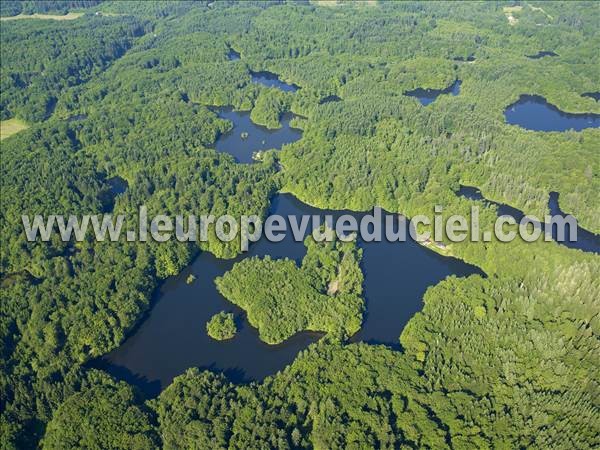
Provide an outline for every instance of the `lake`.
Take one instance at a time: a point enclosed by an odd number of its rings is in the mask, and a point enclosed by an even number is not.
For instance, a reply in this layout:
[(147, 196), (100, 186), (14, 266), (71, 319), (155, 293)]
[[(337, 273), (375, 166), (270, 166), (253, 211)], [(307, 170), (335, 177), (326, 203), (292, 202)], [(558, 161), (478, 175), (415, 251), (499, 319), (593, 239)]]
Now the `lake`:
[(219, 137), (215, 144), (215, 149), (220, 152), (225, 152), (234, 156), (239, 163), (253, 163), (253, 153), (260, 150), (277, 149), (281, 149), (282, 145), (294, 142), (300, 139), (302, 135), (301, 130), (290, 127), (290, 121), (294, 115), (290, 113), (284, 113), (280, 120), (282, 127), (278, 129), (270, 129), (253, 123), (250, 118), (250, 112), (234, 111), (231, 107), (214, 109), (218, 116), (233, 123), (233, 128)]
[[(493, 205), (497, 207), (498, 216), (513, 216), (518, 223), (525, 215), (523, 212), (508, 205), (491, 201), (485, 198), (477, 188), (468, 186), (461, 186), (457, 194), (472, 200), (484, 201), (487, 205)], [(578, 249), (588, 252), (600, 254), (600, 236), (582, 228), (577, 225), (577, 240), (572, 242), (567, 240), (558, 243), (569, 248)], [(566, 214), (560, 209), (558, 201), (559, 195), (557, 192), (550, 192), (548, 206), (551, 215), (566, 216)], [(544, 232), (546, 228), (545, 224), (537, 222), (533, 226), (541, 227)], [(557, 236), (556, 229), (551, 230), (552, 237), (556, 242)], [(566, 235), (568, 238), (568, 230), (566, 230)]]
[[(195, 366), (223, 372), (236, 382), (260, 380), (281, 370), (292, 362), (298, 353), (320, 337), (319, 333), (305, 332), (299, 333), (280, 345), (268, 345), (259, 340), (257, 331), (246, 322), (244, 312), (221, 296), (215, 287), (214, 279), (232, 268), (234, 263), (246, 257), (269, 255), (274, 258), (286, 257), (300, 261), (305, 253), (304, 243), (293, 241), (293, 236), (289, 233), (282, 242), (272, 243), (264, 238), (251, 246), (249, 251), (232, 260), (221, 260), (206, 252), (200, 254), (190, 266), (177, 276), (168, 279), (158, 291), (152, 308), (141, 323), (120, 347), (102, 358), (94, 361), (92, 365), (137, 385), (150, 396), (157, 395), (174, 377)], [(422, 297), (428, 287), (434, 285), (450, 275), (465, 276), (476, 273), (484, 275), (479, 269), (454, 258), (442, 256), (409, 239), (407, 242), (359, 242), (364, 252), (361, 266), (364, 272), (364, 296), (366, 300), (366, 311), (362, 328), (351, 340), (386, 344), (395, 348), (399, 348), (399, 337), (408, 320), (422, 308)], [(359, 220), (365, 213), (322, 210), (308, 206), (289, 194), (278, 194), (271, 201), (271, 213), (298, 216), (305, 214), (333, 215), (352, 214)], [(208, 320), (221, 310), (234, 312), (239, 329), (237, 335), (229, 341), (216, 341), (208, 337), (205, 327)], [(185, 281), (191, 273), (197, 279), (190, 284)]]
[(460, 86), (462, 82), (461, 80), (455, 80), (453, 84), (448, 87), (444, 89), (439, 90), (433, 89), (426, 89), (420, 88), (410, 91), (405, 92), (404, 95), (414, 97), (416, 97), (423, 106), (427, 106), (433, 102), (441, 95), (450, 94), (454, 96), (458, 95), (460, 92)]
[(250, 71), (252, 82), (256, 83), (261, 84), (268, 87), (275, 87), (287, 92), (294, 92), (301, 88), (294, 84), (289, 84), (279, 79), (278, 75), (267, 71), (251, 72)]
[(507, 123), (513, 125), (517, 125), (528, 130), (539, 131), (564, 131), (571, 130), (580, 131), (587, 128), (596, 128), (600, 127), (600, 114), (575, 114), (563, 112), (555, 106), (547, 102), (543, 97), (532, 95), (521, 95), (518, 101), (508, 106), (504, 113)]

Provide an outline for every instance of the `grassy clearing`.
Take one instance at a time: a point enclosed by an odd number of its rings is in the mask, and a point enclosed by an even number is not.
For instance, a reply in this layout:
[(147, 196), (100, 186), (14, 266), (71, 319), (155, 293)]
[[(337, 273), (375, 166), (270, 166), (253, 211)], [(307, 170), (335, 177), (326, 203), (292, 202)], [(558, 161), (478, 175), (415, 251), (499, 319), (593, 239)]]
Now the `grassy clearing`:
[(505, 13), (509, 13), (518, 12), (522, 11), (523, 7), (519, 5), (517, 6), (504, 7), (503, 10)]
[(330, 7), (334, 7), (342, 5), (336, 0), (311, 0), (311, 3), (318, 6)]
[(28, 128), (28, 125), (18, 119), (14, 119), (4, 120), (6, 121), (0, 121), (0, 140), (3, 140), (14, 134), (27, 128)]
[(513, 6), (511, 7), (505, 7), (503, 8), (503, 12), (504, 12), (510, 25), (512, 26), (516, 25), (517, 22), (518, 24), (518, 19), (512, 13), (521, 12), (523, 8), (522, 6)]
[(20, 14), (15, 16), (5, 17), (1, 17), (0, 21), (23, 20), (24, 19), (34, 19), (57, 20), (73, 20), (83, 16), (84, 12), (75, 13), (77, 12), (70, 12), (65, 15), (59, 15), (41, 14), (37, 13), (29, 15), (24, 14)]
[[(510, 25), (514, 25), (518, 22), (518, 18), (513, 14), (523, 12), (523, 6), (521, 5), (516, 6), (504, 7), (503, 11)], [(549, 14), (541, 7), (536, 7), (528, 3), (526, 3), (530, 10), (535, 12), (539, 12), (543, 14), (551, 21), (553, 20), (553, 17)]]
[(553, 20), (553, 17), (544, 10), (543, 8), (539, 7), (535, 7), (532, 5), (528, 3), (527, 4), (532, 11), (538, 11), (544, 14), (548, 19)]

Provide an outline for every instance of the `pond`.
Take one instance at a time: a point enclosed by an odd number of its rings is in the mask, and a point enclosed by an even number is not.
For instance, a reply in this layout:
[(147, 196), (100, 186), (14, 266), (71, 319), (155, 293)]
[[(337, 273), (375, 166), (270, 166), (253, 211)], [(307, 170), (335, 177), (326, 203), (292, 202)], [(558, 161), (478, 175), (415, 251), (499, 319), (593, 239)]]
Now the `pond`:
[(587, 93), (583, 93), (582, 96), (592, 98), (597, 101), (600, 101), (600, 92), (589, 92)]
[(551, 51), (539, 51), (537, 54), (533, 55), (526, 55), (527, 58), (534, 59), (539, 59), (545, 57), (555, 57), (559, 56), (559, 55)]
[(128, 184), (126, 180), (120, 177), (116, 176), (105, 180), (109, 187), (109, 191), (107, 192), (107, 196), (104, 203), (104, 212), (107, 213), (111, 212), (114, 208), (117, 196), (124, 193), (128, 188)]
[(404, 95), (414, 97), (416, 97), (423, 106), (427, 106), (436, 100), (438, 96), (446, 94), (450, 94), (454, 96), (458, 95), (460, 92), (460, 86), (462, 82), (461, 80), (456, 80), (453, 84), (446, 88), (441, 90), (429, 89), (424, 89), (420, 88), (410, 91), (405, 92)]
[[(472, 200), (484, 201), (487, 205), (493, 205), (497, 207), (498, 216), (502, 216), (506, 215), (513, 216), (518, 223), (525, 215), (523, 212), (508, 205), (491, 201), (485, 198), (477, 188), (468, 186), (461, 186), (457, 194)], [(569, 248), (578, 249), (588, 252), (600, 254), (600, 236), (582, 228), (577, 225), (577, 240), (572, 242), (567, 240), (558, 243)], [(565, 217), (566, 215), (560, 208), (558, 202), (559, 193), (551, 192), (549, 198), (548, 207), (550, 211), (550, 215), (555, 215)], [(540, 227), (545, 232), (547, 225), (537, 222), (533, 226)], [(557, 231), (554, 226), (551, 232), (552, 237), (556, 242), (557, 236)], [(568, 238), (568, 230), (566, 230), (566, 235)]]
[[(322, 334), (303, 331), (280, 345), (268, 345), (259, 340), (257, 331), (246, 322), (244, 312), (221, 296), (215, 287), (214, 279), (232, 268), (234, 263), (246, 257), (269, 255), (274, 258), (286, 257), (300, 261), (306, 252), (303, 243), (294, 241), (290, 232), (286, 238), (277, 244), (264, 239), (250, 246), (249, 251), (232, 260), (220, 260), (206, 252), (200, 254), (192, 264), (178, 275), (167, 280), (156, 295), (152, 309), (131, 336), (117, 349), (91, 364), (139, 386), (149, 395), (155, 395), (190, 366), (222, 371), (236, 382), (259, 380), (282, 369), (293, 361), (299, 351), (318, 339)], [(362, 328), (351, 340), (386, 344), (397, 349), (400, 334), (409, 319), (422, 308), (422, 297), (426, 289), (450, 275), (465, 276), (476, 273), (484, 275), (479, 269), (454, 258), (442, 256), (409, 239), (407, 242), (359, 242), (364, 252), (361, 266), (364, 272), (364, 294), (366, 301), (366, 311)], [(333, 215), (352, 214), (359, 220), (365, 213), (322, 210), (308, 206), (289, 194), (279, 194), (272, 199), (271, 212), (275, 214), (300, 216), (306, 214)], [(215, 341), (208, 337), (205, 327), (208, 320), (221, 310), (234, 312), (239, 331), (235, 337), (227, 341)], [(191, 273), (197, 278), (190, 285), (186, 281)]]
[(333, 102), (337, 102), (341, 101), (341, 98), (336, 95), (330, 95), (326, 97), (325, 97), (319, 101), (319, 105)]
[(301, 138), (302, 134), (301, 130), (294, 128), (290, 126), (290, 121), (294, 116), (290, 113), (284, 113), (280, 120), (282, 127), (278, 129), (270, 129), (253, 123), (250, 118), (250, 112), (234, 111), (231, 107), (214, 109), (220, 117), (230, 121), (234, 124), (232, 129), (218, 138), (215, 145), (215, 149), (220, 152), (225, 152), (234, 156), (239, 163), (249, 163), (253, 162), (253, 153), (260, 150), (277, 149), (281, 149), (282, 145), (297, 141)]
[(78, 114), (67, 118), (67, 122), (70, 122), (68, 123), (84, 120), (88, 117), (87, 116), (86, 114)]
[(504, 113), (507, 123), (513, 125), (517, 125), (528, 130), (539, 131), (564, 131), (571, 130), (580, 131), (587, 128), (596, 128), (600, 127), (600, 115), (590, 113), (578, 114), (566, 113), (560, 110), (555, 106), (547, 102), (543, 97), (534, 95), (521, 95), (518, 101), (508, 106)]
[(227, 55), (227, 58), (232, 61), (241, 59), (241, 57), (240, 53), (231, 48), (230, 48)]
[(287, 92), (294, 92), (301, 88), (294, 84), (289, 84), (279, 79), (278, 75), (267, 71), (254, 72), (250, 71), (252, 82), (256, 83), (261, 84), (268, 87), (275, 87)]
[(128, 184), (126, 180), (120, 177), (116, 176), (106, 180), (106, 181), (109, 185), (111, 190), (111, 193), (116, 196), (117, 195), (122, 194), (127, 190), (128, 186)]
[(453, 60), (459, 62), (473, 62), (475, 61), (475, 57), (474, 55), (470, 55), (465, 58), (466, 57), (454, 57)]

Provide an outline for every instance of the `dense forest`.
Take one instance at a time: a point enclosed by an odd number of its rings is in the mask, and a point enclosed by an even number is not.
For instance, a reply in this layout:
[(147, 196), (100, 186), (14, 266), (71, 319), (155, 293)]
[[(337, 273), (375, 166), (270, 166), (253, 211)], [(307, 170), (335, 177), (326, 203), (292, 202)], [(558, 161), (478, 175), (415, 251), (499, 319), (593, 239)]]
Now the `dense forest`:
[[(599, 365), (600, 257), (550, 242), (448, 242), (447, 253), (480, 267), (488, 277), (449, 278), (427, 290), (423, 305), (398, 338), (401, 349), (346, 340), (360, 325), (363, 312), (360, 249), (349, 243), (324, 245), (307, 240), (307, 255), (301, 263), (264, 258), (244, 260), (217, 282), (226, 297), (243, 308), (266, 342), (277, 343), (303, 329), (330, 332), (301, 353), (290, 366), (260, 382), (234, 384), (223, 374), (191, 368), (151, 400), (134, 387), (86, 364), (120, 345), (150, 307), (153, 294), (164, 279), (180, 272), (200, 251), (231, 259), (241, 251), (237, 242), (222, 243), (212, 233), (208, 242), (61, 242), (27, 242), (20, 214), (127, 213), (132, 221), (143, 203), (151, 214), (266, 214), (275, 191), (287, 191), (313, 206), (366, 211), (376, 205), (411, 217), (443, 205), (444, 215), (467, 214), (474, 203), (482, 206), (481, 229), (490, 228), (496, 210), (456, 195), (460, 185), (477, 186), (487, 198), (539, 215), (546, 213), (549, 192), (560, 192), (561, 209), (576, 216), (583, 227), (600, 234), (600, 130), (533, 132), (506, 123), (502, 112), (523, 94), (540, 95), (563, 111), (600, 113), (600, 104), (586, 93), (600, 92), (600, 9), (595, 2), (521, 2), (507, 13), (502, 2), (310, 2), (254, 1), (60, 2), (2, 1), (0, 15), (85, 12), (71, 21), (26, 19), (1, 21), (0, 118), (23, 120), (29, 127), (1, 141), (1, 189), (0, 436), (2, 448), (594, 448), (600, 446)], [(293, 125), (303, 129), (302, 139), (251, 164), (237, 164), (232, 156), (213, 150), (215, 140), (232, 127), (211, 108), (226, 105), (249, 112), (255, 122), (275, 129), (283, 111), (296, 113)], [(443, 95), (426, 107), (404, 93), (419, 88), (443, 89), (461, 79), (460, 95)], [(252, 72), (268, 70), (301, 89), (284, 93), (252, 82)], [(128, 182), (128, 191), (115, 197), (107, 180), (117, 175)], [(556, 52), (557, 57), (528, 58), (542, 50)], [(232, 327), (224, 316), (217, 328)], [(198, 322), (198, 333), (207, 333), (206, 324)], [(242, 58), (229, 60), (231, 48)]]
[(209, 336), (217, 340), (221, 340), (230, 339), (234, 337), (237, 330), (233, 315), (232, 313), (226, 313), (223, 311), (212, 317), (210, 321), (206, 325), (206, 329)]

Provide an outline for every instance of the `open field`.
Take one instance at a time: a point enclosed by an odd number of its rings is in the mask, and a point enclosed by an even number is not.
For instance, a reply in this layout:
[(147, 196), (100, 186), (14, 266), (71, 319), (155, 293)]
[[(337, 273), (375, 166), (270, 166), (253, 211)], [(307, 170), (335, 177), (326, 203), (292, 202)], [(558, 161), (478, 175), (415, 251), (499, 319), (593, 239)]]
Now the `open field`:
[(83, 16), (84, 13), (80, 12), (78, 13), (74, 12), (70, 12), (65, 15), (59, 15), (41, 14), (37, 13), (29, 15), (21, 14), (15, 16), (5, 17), (1, 17), (0, 21), (7, 21), (27, 19), (33, 19), (56, 20), (60, 21), (65, 20), (73, 20)]
[(512, 26), (517, 25), (515, 24), (519, 22), (517, 18), (513, 16), (513, 12), (518, 12), (522, 11), (522, 6), (514, 6), (510, 7), (504, 7), (503, 10), (505, 14), (510, 25)]
[(25, 129), (28, 128), (28, 125), (18, 119), (8, 119), (10, 120), (0, 121), (0, 140), (4, 140), (4, 139)]

